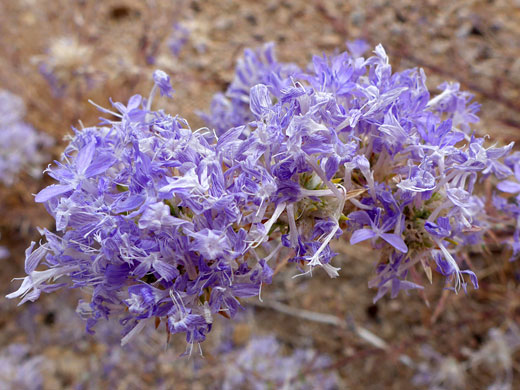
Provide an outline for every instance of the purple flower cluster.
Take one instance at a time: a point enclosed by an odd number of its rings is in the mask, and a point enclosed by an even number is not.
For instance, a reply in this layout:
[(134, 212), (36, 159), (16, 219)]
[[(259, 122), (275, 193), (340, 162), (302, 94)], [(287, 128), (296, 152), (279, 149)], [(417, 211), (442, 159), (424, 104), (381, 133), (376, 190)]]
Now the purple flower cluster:
[(1, 139), (0, 148), (0, 182), (7, 186), (12, 185), (16, 180), (17, 176), (23, 170), (36, 177), (41, 175), (41, 164), (46, 161), (48, 157), (42, 152), (42, 148), (49, 147), (52, 143), (51, 138), (43, 134), (38, 132), (29, 124), (23, 121), (26, 109), (24, 102), (20, 97), (5, 90), (0, 90), (0, 135)]
[(319, 355), (311, 349), (298, 349), (288, 356), (283, 356), (281, 352), (281, 346), (274, 337), (269, 336), (254, 338), (244, 347), (226, 354), (222, 357), (227, 363), (225, 367), (225, 375), (222, 385), (219, 389), (227, 390), (242, 389), (267, 390), (272, 388), (281, 389), (309, 390), (314, 389), (333, 390), (339, 388), (337, 376), (332, 373), (324, 373), (323, 369), (331, 364), (330, 358), (324, 355)]
[(64, 96), (68, 91), (73, 90), (79, 91), (85, 88), (89, 89), (95, 84), (94, 69), (92, 66), (93, 60), (93, 52), (92, 48), (80, 42), (76, 37), (70, 36), (65, 36), (61, 37), (54, 37), (51, 41), (46, 53), (32, 58), (38, 65), (40, 73), (50, 86), (52, 94), (56, 97), (60, 98)]
[[(382, 45), (377, 46), (372, 57), (361, 57), (367, 46), (361, 41), (347, 45), (350, 50), (330, 57), (314, 57), (308, 70), (299, 70), (293, 65), (276, 62), (271, 45), (255, 52), (249, 50), (238, 64), (235, 78), (225, 95), (215, 95), (210, 116), (205, 117), (209, 126), (216, 129), (222, 149), (231, 149), (230, 159), (242, 167), (253, 165), (262, 178), (263, 188), (258, 193), (266, 194), (274, 209), (262, 230), (270, 230), (277, 224), (283, 245), (294, 250), (294, 260), (310, 266), (322, 266), (333, 277), (338, 270), (329, 264), (333, 254), (328, 244), (345, 230), (350, 232), (350, 244), (368, 241), (383, 254), (370, 286), (379, 288), (375, 301), (390, 291), (393, 298), (399, 291), (423, 287), (407, 279), (411, 268), (420, 263), (430, 280), (432, 266), (452, 283), (455, 290), (467, 286), (462, 274), (468, 274), (475, 288), (478, 284), (473, 272), (461, 269), (457, 254), (482, 242), (483, 233), (489, 228), (482, 198), (474, 191), (480, 179), (493, 175), (503, 179), (513, 172), (501, 160), (509, 154), (512, 144), (502, 148), (484, 147), (484, 139), (471, 134), (470, 125), (477, 121), (478, 104), (471, 102), (471, 95), (460, 91), (458, 83), (440, 85), (441, 93), (432, 98), (425, 84), (426, 78), (422, 70), (413, 68), (394, 74)], [(258, 206), (260, 215), (268, 205), (263, 202)]]
[(414, 368), (416, 372), (412, 379), (412, 384), (419, 388), (433, 390), (461, 390), (466, 388), (466, 379), (465, 372), (467, 367), (462, 363), (458, 361), (452, 356), (445, 356), (436, 351), (429, 345), (422, 345), (421, 350), (422, 359), (417, 365), (409, 359), (403, 359), (406, 363)]
[(520, 255), (520, 152), (514, 152), (505, 159), (505, 163), (509, 169), (509, 175), (504, 175), (500, 178), (504, 179), (511, 174), (511, 177), (498, 183), (496, 187), (500, 193), (493, 195), (493, 202), (496, 209), (502, 212), (502, 215), (507, 217), (502, 221), (506, 226), (511, 218), (514, 220), (514, 232), (506, 242), (512, 247), (512, 255), (511, 260), (516, 260)]
[[(482, 179), (492, 175), (503, 180), (513, 172), (503, 161), (513, 147), (485, 147), (484, 140), (469, 132), (478, 108), (456, 84), (444, 83), (438, 96), (430, 97), (423, 71), (415, 68), (394, 74), (381, 44), (370, 58), (361, 57), (366, 47), (361, 41), (348, 46), (350, 50), (330, 57), (315, 57), (308, 70), (276, 61), (272, 45), (246, 51), (227, 93), (214, 98), (210, 114), (204, 115), (210, 128), (193, 131), (184, 119), (150, 108), (156, 90), (169, 97), (172, 91), (167, 74), (156, 70), (151, 97), (132, 96), (127, 105), (113, 102), (114, 111), (101, 109), (111, 117), (100, 126), (77, 130), (61, 160), (47, 172), (58, 181), (35, 196), (56, 219), (56, 232), (41, 230), (47, 241), (38, 247), (33, 243), (27, 251), (25, 277), (19, 290), (7, 297), (33, 301), (41, 294), (66, 286), (90, 288), (91, 302), (80, 307), (89, 329), (101, 318), (118, 317), (125, 328), (125, 343), (153, 319), (166, 322), (169, 333), (185, 333), (189, 343), (200, 342), (211, 328), (214, 314), (233, 317), (241, 306), (240, 299), (259, 295), (262, 284), (271, 282), (272, 270), (268, 263), (285, 250), (305, 274), (320, 266), (333, 278), (340, 270), (330, 263), (335, 254), (328, 245), (345, 232), (352, 245), (368, 241), (380, 256), (375, 278), (368, 284), (378, 289), (376, 300), (389, 292), (393, 298), (402, 290), (422, 288), (416, 281), (409, 281), (412, 268), (421, 265), (430, 281), (434, 267), (455, 290), (466, 288), (465, 273), (477, 288), (475, 273), (461, 269), (461, 252), (482, 243), (484, 232), (491, 227), (478, 187)], [(60, 277), (63, 283), (51, 284)]]
[[(258, 295), (262, 282), (270, 282), (272, 272), (265, 260), (254, 256), (247, 241), (249, 233), (243, 228), (254, 221), (256, 207), (241, 190), (230, 169), (226, 170), (224, 154), (205, 140), (203, 133), (192, 131), (184, 119), (168, 115), (162, 111), (150, 111), (152, 96), (146, 101), (136, 94), (127, 105), (113, 103), (116, 112), (104, 110), (118, 120), (106, 120), (104, 126), (78, 130), (58, 163), (47, 172), (59, 182), (46, 188), (36, 195), (36, 202), (43, 202), (56, 221), (56, 233), (43, 229), (47, 241), (36, 249), (34, 242), (27, 251), (25, 270), (28, 275), (19, 289), (7, 297), (34, 301), (41, 293), (55, 290), (68, 283), (51, 284), (50, 281), (66, 276), (71, 287), (90, 287), (92, 295), (90, 304), (79, 306), (80, 315), (86, 317), (88, 330), (101, 318), (118, 315), (126, 330), (125, 342), (145, 326), (147, 320), (155, 317), (165, 320), (170, 333), (186, 333), (189, 343), (202, 341), (211, 327), (213, 314), (218, 313), (233, 317), (240, 307), (240, 298)], [(157, 70), (154, 74), (154, 89), (168, 96), (172, 91), (165, 73)], [(43, 260), (46, 266), (45, 271), (36, 270)]]
[(293, 64), (277, 62), (273, 43), (268, 43), (257, 49), (245, 49), (243, 57), (239, 59), (236, 68), (234, 78), (225, 93), (216, 93), (212, 99), (209, 113), (200, 113), (201, 117), (207, 124), (219, 136), (223, 134), (232, 128), (246, 124), (255, 119), (255, 114), (250, 108), (250, 91), (252, 87), (258, 84), (271, 85), (274, 98), (278, 97), (282, 90), (292, 85), (291, 76), (299, 72), (299, 68)]
[(506, 331), (496, 328), (490, 329), (486, 340), (478, 350), (471, 350), (466, 347), (456, 353), (460, 356), (461, 352), (465, 360), (459, 361), (454, 356), (441, 354), (425, 343), (421, 348), (422, 359), (417, 364), (406, 356), (401, 356), (401, 361), (415, 370), (415, 374), (412, 379), (412, 384), (422, 389), (437, 390), (452, 390), (468, 388), (467, 381), (474, 370), (485, 371), (495, 380), (485, 388), (489, 390), (512, 390), (514, 375), (513, 365), (515, 352), (520, 348), (520, 329), (513, 323)]
[(181, 51), (184, 47), (188, 41), (190, 33), (189, 29), (184, 26), (183, 24), (179, 23), (175, 23), (173, 26), (172, 31), (168, 39), (167, 45), (170, 50), (175, 57), (179, 56)]
[(43, 366), (44, 356), (29, 356), (30, 348), (28, 345), (20, 344), (11, 344), (0, 352), (0, 388), (7, 390), (25, 389), (30, 390), (39, 390), (43, 389), (42, 364)]

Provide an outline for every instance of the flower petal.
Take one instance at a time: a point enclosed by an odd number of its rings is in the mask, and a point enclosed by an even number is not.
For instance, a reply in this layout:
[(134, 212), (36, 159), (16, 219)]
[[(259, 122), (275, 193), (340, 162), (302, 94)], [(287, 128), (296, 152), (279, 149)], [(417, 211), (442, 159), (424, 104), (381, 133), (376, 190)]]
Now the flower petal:
[(387, 242), (400, 252), (407, 253), (408, 251), (407, 245), (405, 243), (403, 239), (399, 236), (395, 234), (383, 233), (382, 235), (381, 233), (381, 238)]
[(78, 152), (75, 163), (78, 173), (84, 173), (90, 165), (93, 159), (95, 151), (95, 142), (91, 141)]
[(350, 244), (354, 245), (355, 244), (368, 239), (372, 238), (376, 236), (375, 232), (369, 229), (359, 229), (353, 233), (350, 240)]
[(520, 184), (509, 180), (505, 180), (497, 184), (497, 189), (503, 192), (510, 193), (519, 193), (520, 191)]
[(45, 188), (38, 193), (35, 198), (35, 201), (39, 203), (45, 202), (50, 199), (67, 192), (73, 189), (72, 185), (68, 184), (64, 185), (60, 184), (54, 184), (56, 185), (51, 185)]

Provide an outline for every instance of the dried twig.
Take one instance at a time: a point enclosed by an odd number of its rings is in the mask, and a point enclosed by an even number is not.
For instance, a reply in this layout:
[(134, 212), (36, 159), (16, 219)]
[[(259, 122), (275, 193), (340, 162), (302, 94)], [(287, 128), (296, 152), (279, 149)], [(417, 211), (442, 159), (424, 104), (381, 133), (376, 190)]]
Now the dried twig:
[(259, 307), (272, 309), (285, 314), (292, 316), (319, 323), (335, 326), (344, 329), (349, 329), (356, 333), (360, 338), (379, 349), (387, 349), (388, 345), (385, 341), (366, 329), (355, 324), (352, 319), (344, 320), (334, 315), (316, 312), (295, 308), (285, 304), (275, 301), (267, 301), (261, 302), (253, 301), (254, 305)]
[(430, 322), (433, 325), (437, 320), (444, 310), (447, 301), (450, 296), (450, 291), (446, 289), (442, 291), (442, 295), (436, 306), (436, 307), (432, 316)]
[(273, 276), (274, 276), (280, 272), (287, 264), (289, 260), (290, 259), (295, 256), (295, 251), (292, 249), (276, 266), (273, 272)]

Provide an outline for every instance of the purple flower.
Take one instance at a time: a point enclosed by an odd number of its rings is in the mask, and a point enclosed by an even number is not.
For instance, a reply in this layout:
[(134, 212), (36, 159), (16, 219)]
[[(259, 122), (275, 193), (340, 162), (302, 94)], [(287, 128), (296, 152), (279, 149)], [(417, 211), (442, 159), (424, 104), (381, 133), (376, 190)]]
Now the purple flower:
[(349, 218), (363, 225), (370, 225), (370, 228), (359, 229), (354, 231), (350, 239), (350, 243), (353, 245), (366, 240), (380, 238), (387, 242), (394, 248), (403, 253), (408, 253), (408, 248), (401, 236), (393, 233), (385, 233), (394, 227), (396, 222), (394, 219), (388, 218), (384, 221), (381, 220), (381, 209), (377, 209), (374, 215), (374, 219), (371, 218), (367, 212), (361, 211), (349, 215)]
[(22, 99), (16, 95), (5, 90), (0, 90), (0, 133), (2, 140), (0, 147), (0, 182), (9, 187), (16, 182), (19, 174), (24, 171), (36, 178), (41, 177), (41, 166), (48, 158), (45, 149), (49, 148), (53, 143), (52, 139), (46, 135), (39, 132), (23, 120), (25, 115), (26, 108)]
[(166, 96), (172, 98), (172, 94), (174, 91), (172, 87), (171, 88), (170, 78), (164, 71), (160, 70), (155, 70), (153, 74), (153, 78), (155, 85), (159, 87), (161, 97), (162, 96)]
[(179, 23), (175, 23), (173, 27), (172, 32), (169, 37), (167, 43), (169, 48), (175, 57), (179, 55), (181, 51), (188, 41), (190, 32), (183, 24)]
[(269, 92), (267, 87), (262, 84), (258, 84), (251, 88), (250, 96), (251, 98), (250, 105), (250, 109), (253, 114), (260, 118), (266, 114), (269, 110), (272, 104)]
[(37, 194), (35, 198), (35, 202), (44, 202), (50, 199), (79, 187), (83, 184), (84, 181), (92, 177), (103, 173), (115, 163), (115, 158), (108, 153), (95, 156), (96, 146), (94, 142), (90, 142), (89, 144), (85, 145), (78, 152), (74, 167), (59, 166), (61, 168), (54, 170), (49, 170), (51, 176), (59, 180), (64, 184), (52, 185), (44, 189)]
[(231, 128), (246, 124), (254, 120), (254, 116), (250, 108), (250, 89), (258, 84), (263, 84), (276, 97), (280, 97), (292, 84), (290, 76), (299, 72), (299, 68), (293, 64), (277, 62), (273, 43), (268, 43), (255, 50), (246, 49), (242, 57), (238, 60), (233, 79), (225, 94), (217, 93), (212, 100), (210, 113), (201, 115), (202, 119), (211, 127), (215, 129), (217, 135), (219, 136)]
[(364, 53), (370, 49), (369, 45), (365, 40), (361, 39), (355, 39), (357, 40), (347, 42), (346, 45), (349, 51), (353, 57), (361, 57)]
[(164, 227), (169, 226), (173, 226), (180, 225), (185, 223), (185, 221), (181, 219), (177, 219), (171, 216), (170, 211), (170, 207), (162, 202), (157, 202), (147, 206), (141, 216), (139, 220), (138, 225), (140, 229), (148, 229), (159, 230)]
[(216, 258), (225, 254), (230, 248), (226, 234), (223, 232), (219, 232), (208, 229), (204, 229), (192, 234), (191, 236), (193, 240), (191, 244), (191, 250), (199, 252), (206, 258), (210, 260), (216, 259)]
[(467, 270), (460, 270), (458, 265), (452, 256), (447, 251), (442, 245), (441, 247), (442, 251), (436, 251), (431, 253), (437, 266), (437, 270), (444, 276), (448, 277), (448, 280), (454, 280), (455, 286), (455, 290), (456, 292), (461, 284), (465, 292), (467, 287), (467, 285), (462, 276), (462, 274), (466, 274), (470, 276), (470, 279), (475, 289), (479, 288), (478, 287), (478, 281), (476, 276), (473, 271)]
[(432, 235), (438, 238), (442, 238), (447, 237), (451, 234), (451, 226), (448, 218), (444, 217), (439, 217), (436, 223), (429, 221), (425, 221), (425, 230)]
[(397, 186), (404, 190), (415, 192), (425, 192), (434, 190), (437, 183), (434, 176), (426, 169), (417, 167), (413, 167), (411, 171), (408, 178), (400, 182)]
[(242, 347), (232, 346), (222, 357), (225, 362), (225, 374), (221, 389), (228, 390), (242, 388), (246, 388), (258, 390), (270, 388), (281, 388), (286, 385), (296, 389), (307, 390), (318, 388), (326, 390), (338, 389), (339, 381), (334, 373), (325, 372), (322, 370), (331, 364), (330, 358), (325, 355), (319, 355), (316, 351), (309, 349), (295, 349), (292, 354), (285, 356), (281, 353), (281, 345), (272, 335), (258, 338), (254, 338)]
[(43, 378), (42, 371), (44, 360), (43, 356), (29, 356), (30, 348), (28, 345), (18, 344), (12, 344), (0, 351), (0, 386), (5, 389), (16, 389), (39, 390), (43, 389)]
[(506, 180), (502, 181), (497, 184), (497, 189), (503, 192), (509, 193), (516, 194), (520, 193), (520, 164), (516, 163), (514, 166), (514, 174), (516, 181)]

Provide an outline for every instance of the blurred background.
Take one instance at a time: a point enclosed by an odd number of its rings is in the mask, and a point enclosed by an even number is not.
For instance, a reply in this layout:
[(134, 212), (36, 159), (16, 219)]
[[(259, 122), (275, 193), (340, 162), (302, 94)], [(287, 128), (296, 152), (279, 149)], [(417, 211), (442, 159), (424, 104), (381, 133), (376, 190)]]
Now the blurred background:
[[(336, 244), (337, 264), (342, 267), (341, 276), (333, 280), (319, 272), (312, 278), (291, 278), (297, 271), (288, 267), (262, 292), (263, 302), (253, 299), (236, 325), (223, 318), (216, 319), (213, 331), (203, 348), (204, 358), (195, 349), (191, 358), (178, 357), (185, 349), (184, 341), (173, 338), (167, 346), (166, 335), (159, 332), (145, 334), (133, 345), (122, 348), (110, 324), (101, 325), (95, 336), (85, 334), (84, 325), (74, 312), (82, 291), (64, 291), (18, 307), (3, 297), (15, 289), (10, 280), (23, 275), (24, 249), (39, 236), (37, 227), (53, 228), (53, 221), (41, 204), (34, 203), (32, 195), (53, 181), (40, 173), (48, 164), (59, 157), (71, 128), (98, 124), (99, 113), (87, 99), (109, 108), (109, 99), (125, 102), (135, 93), (147, 95), (152, 85), (151, 74), (157, 67), (170, 75), (175, 92), (173, 100), (160, 99), (159, 106), (187, 118), (194, 129), (204, 125), (196, 111), (207, 111), (213, 94), (226, 89), (233, 77), (235, 64), (245, 49), (275, 41), (279, 60), (306, 66), (313, 56), (345, 49), (345, 42), (363, 38), (372, 47), (382, 42), (396, 72), (411, 67), (423, 67), (432, 93), (443, 80), (458, 82), (482, 104), (477, 131), (503, 143), (520, 140), (520, 1), (516, 0), (392, 0), (211, 1), (145, 0), (1, 0), (0, 5), (0, 169), (0, 279), (0, 388), (5, 389), (343, 389), (520, 389), (520, 311), (519, 264), (509, 262), (508, 250), (471, 256), (481, 289), (464, 294), (447, 293), (439, 279), (423, 292), (372, 303), (374, 292), (366, 286), (377, 258), (367, 249), (351, 250), (345, 241)], [(236, 379), (240, 361), (250, 365), (255, 384)], [(299, 377), (281, 385), (277, 378), (294, 371)]]

